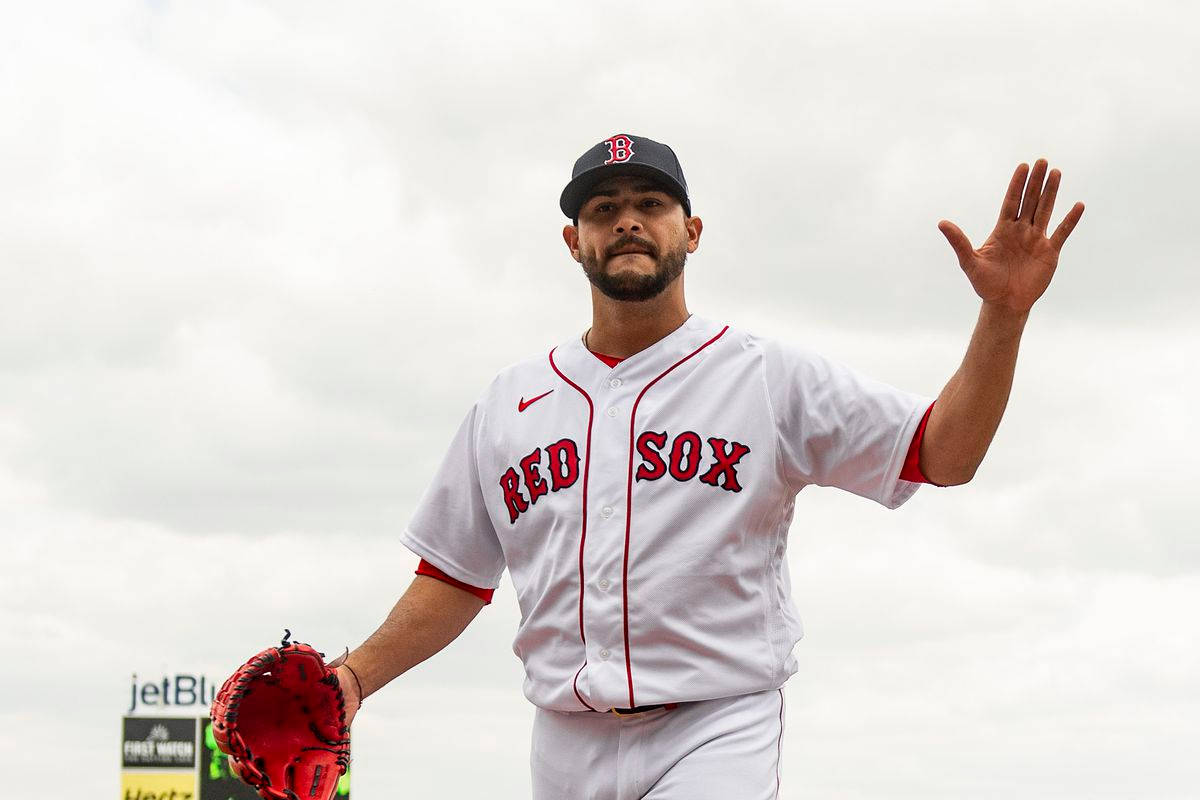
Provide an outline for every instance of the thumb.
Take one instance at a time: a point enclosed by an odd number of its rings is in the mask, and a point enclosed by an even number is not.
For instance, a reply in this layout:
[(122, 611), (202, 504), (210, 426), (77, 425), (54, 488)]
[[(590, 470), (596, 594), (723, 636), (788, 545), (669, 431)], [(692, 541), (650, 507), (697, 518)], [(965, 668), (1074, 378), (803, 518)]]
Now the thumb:
[(953, 223), (947, 220), (941, 220), (938, 224), (938, 228), (946, 238), (958, 257), (960, 265), (965, 269), (972, 261), (974, 249), (965, 234)]

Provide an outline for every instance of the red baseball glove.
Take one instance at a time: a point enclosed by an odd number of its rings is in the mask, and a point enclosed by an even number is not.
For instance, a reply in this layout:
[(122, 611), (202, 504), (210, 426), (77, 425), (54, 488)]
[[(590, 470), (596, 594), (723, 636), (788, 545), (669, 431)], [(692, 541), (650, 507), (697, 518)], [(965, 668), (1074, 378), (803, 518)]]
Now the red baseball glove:
[(213, 735), (218, 746), (229, 758), (231, 770), (267, 800), (331, 800), (340, 776), (347, 771), (350, 752), (349, 730), (345, 721), (345, 703), (335, 668), (325, 664), (323, 654), (304, 643), (288, 642), (290, 631), (286, 631), (280, 647), (270, 647), (250, 659), (223, 684), (212, 705)]

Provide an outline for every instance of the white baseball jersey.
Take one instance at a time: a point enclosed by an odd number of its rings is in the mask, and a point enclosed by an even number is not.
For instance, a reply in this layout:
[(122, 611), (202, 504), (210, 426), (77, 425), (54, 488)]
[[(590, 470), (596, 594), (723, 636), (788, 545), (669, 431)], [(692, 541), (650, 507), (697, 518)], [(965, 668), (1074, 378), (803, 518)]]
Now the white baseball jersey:
[(558, 711), (585, 711), (726, 697), (781, 687), (798, 667), (792, 651), (803, 632), (791, 595), (785, 552), (797, 493), (807, 485), (836, 486), (895, 509), (920, 486), (899, 478), (905, 455), (930, 399), (895, 389), (807, 351), (694, 315), (659, 341), (610, 368), (573, 337), (548, 352), (502, 369), (462, 422), (438, 471), (401, 538), (405, 545), (452, 577), (477, 587), (496, 587), (507, 566), (522, 613), (513, 649), (525, 666), (524, 694), (538, 707)]

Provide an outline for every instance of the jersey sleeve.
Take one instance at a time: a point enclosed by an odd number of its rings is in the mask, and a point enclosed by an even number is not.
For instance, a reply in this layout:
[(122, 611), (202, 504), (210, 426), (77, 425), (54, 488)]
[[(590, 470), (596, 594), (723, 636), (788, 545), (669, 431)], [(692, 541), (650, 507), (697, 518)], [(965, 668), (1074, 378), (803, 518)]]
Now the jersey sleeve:
[(477, 402), (463, 420), (454, 436), (432, 481), (423, 495), (408, 525), (400, 536), (402, 543), (415, 553), (451, 577), (473, 587), (495, 588), (506, 565), (497, 533), (488, 514), (480, 481), (477, 458), (481, 412)]
[(786, 482), (797, 492), (808, 484), (836, 487), (875, 501), (892, 510), (910, 499), (921, 483), (901, 479), (900, 473), (923, 416), (933, 401), (870, 378), (846, 366), (807, 349), (770, 341), (765, 347), (764, 367), (768, 394), (776, 422), (780, 469)]

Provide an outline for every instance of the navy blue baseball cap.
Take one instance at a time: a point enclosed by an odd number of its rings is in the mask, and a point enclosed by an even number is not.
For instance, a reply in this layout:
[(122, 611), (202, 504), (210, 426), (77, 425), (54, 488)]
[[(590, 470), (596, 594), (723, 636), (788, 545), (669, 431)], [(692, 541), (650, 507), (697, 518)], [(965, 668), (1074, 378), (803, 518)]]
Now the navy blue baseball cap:
[(560, 196), (560, 208), (568, 218), (577, 219), (580, 209), (598, 183), (614, 176), (630, 175), (647, 177), (662, 185), (663, 189), (679, 199), (687, 216), (691, 216), (691, 208), (685, 179), (678, 158), (669, 146), (646, 138), (629, 134), (617, 134), (591, 147), (575, 162), (571, 179)]

